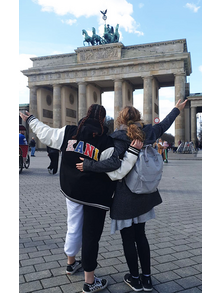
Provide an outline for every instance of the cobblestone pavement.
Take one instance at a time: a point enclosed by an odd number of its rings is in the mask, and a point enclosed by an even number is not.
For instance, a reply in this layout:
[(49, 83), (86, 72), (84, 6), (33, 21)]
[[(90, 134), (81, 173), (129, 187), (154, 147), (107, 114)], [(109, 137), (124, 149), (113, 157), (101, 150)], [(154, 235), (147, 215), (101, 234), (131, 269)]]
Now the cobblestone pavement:
[[(166, 293), (180, 292), (191, 293), (201, 292), (201, 254), (202, 222), (201, 218), (202, 198), (201, 192), (202, 188), (201, 176), (202, 160), (170, 160), (164, 167), (163, 177), (159, 188), (164, 202), (155, 209), (157, 218), (146, 223), (146, 232), (151, 248), (153, 292)], [(65, 199), (59, 191), (59, 175), (50, 175), (46, 168), (50, 164), (46, 152), (36, 152), (36, 157), (32, 158), (30, 168), (19, 174), (20, 185), (20, 293), (30, 292), (51, 293), (74, 293), (81, 292), (85, 275), (82, 270), (71, 276), (65, 275), (66, 263), (66, 257), (63, 250), (66, 228), (66, 212)], [(133, 292), (123, 281), (123, 277), (128, 271), (123, 253), (121, 240), (119, 232), (110, 236), (110, 219), (108, 213), (104, 230), (101, 240), (98, 261), (99, 265), (96, 271), (97, 276), (108, 278), (109, 286), (102, 293), (118, 293)]]

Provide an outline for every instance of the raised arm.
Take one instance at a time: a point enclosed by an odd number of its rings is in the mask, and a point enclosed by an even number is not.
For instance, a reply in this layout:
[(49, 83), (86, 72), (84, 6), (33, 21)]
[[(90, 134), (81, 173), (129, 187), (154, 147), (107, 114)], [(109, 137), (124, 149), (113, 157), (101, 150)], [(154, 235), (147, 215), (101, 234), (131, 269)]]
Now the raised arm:
[(187, 100), (185, 100), (182, 104), (180, 99), (172, 110), (159, 124), (155, 124), (153, 127), (154, 130), (156, 135), (156, 139), (162, 136), (163, 133), (166, 132), (175, 120), (176, 118), (184, 108), (186, 104)]
[(36, 135), (41, 142), (46, 145), (56, 149), (60, 149), (62, 145), (66, 126), (60, 129), (56, 128), (52, 128), (38, 120), (38, 119), (26, 111), (26, 115), (20, 112), (20, 115), (23, 120), (27, 122), (32, 130)]

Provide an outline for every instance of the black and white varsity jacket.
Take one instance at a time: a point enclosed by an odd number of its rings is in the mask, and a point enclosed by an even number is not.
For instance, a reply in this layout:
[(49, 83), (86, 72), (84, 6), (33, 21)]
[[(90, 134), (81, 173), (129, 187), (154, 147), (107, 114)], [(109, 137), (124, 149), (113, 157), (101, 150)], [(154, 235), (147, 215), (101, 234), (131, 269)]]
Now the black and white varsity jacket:
[[(65, 197), (72, 201), (82, 204), (88, 205), (107, 210), (109, 209), (112, 203), (112, 197), (116, 186), (116, 182), (111, 180), (117, 180), (124, 177), (131, 169), (136, 162), (139, 151), (133, 147), (129, 147), (123, 159), (122, 164), (117, 153), (114, 149), (114, 143), (112, 138), (106, 134), (108, 129), (105, 126), (103, 135), (93, 137), (94, 132), (101, 134), (101, 128), (98, 121), (92, 119), (88, 119), (83, 126), (76, 140), (72, 137), (77, 133), (77, 126), (73, 125), (68, 125), (59, 129), (50, 127), (31, 115), (28, 117), (27, 121), (32, 130), (43, 144), (62, 151), (62, 157), (60, 171), (60, 179), (61, 191)], [(98, 173), (90, 172), (80, 172), (76, 167), (76, 163), (81, 163), (80, 157), (94, 161), (105, 160), (103, 166), (99, 168)], [(110, 177), (103, 171), (103, 168), (111, 174)]]

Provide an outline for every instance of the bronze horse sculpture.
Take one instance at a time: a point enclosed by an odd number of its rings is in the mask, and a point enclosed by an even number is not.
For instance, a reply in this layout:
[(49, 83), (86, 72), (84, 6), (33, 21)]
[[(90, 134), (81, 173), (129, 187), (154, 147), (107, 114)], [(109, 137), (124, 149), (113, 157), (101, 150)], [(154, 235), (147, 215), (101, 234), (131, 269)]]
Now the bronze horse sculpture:
[(91, 42), (91, 45), (94, 45), (94, 41), (93, 41), (92, 37), (90, 37), (85, 29), (82, 30), (82, 35), (86, 36), (85, 37), (84, 42), (83, 40), (83, 44), (85, 47), (85, 43), (86, 41), (89, 45)]
[(105, 44), (114, 43), (118, 42), (120, 36), (118, 32), (119, 24), (117, 24), (115, 28), (115, 33), (113, 27), (108, 25), (106, 26), (105, 24), (104, 29), (104, 33), (103, 38), (96, 34), (96, 31), (94, 27), (92, 29), (92, 33), (93, 33), (92, 37), (90, 37), (85, 29), (82, 30), (82, 33), (85, 37), (83, 43), (85, 47), (85, 42), (87, 42), (89, 46), (91, 44), (92, 46), (97, 45)]

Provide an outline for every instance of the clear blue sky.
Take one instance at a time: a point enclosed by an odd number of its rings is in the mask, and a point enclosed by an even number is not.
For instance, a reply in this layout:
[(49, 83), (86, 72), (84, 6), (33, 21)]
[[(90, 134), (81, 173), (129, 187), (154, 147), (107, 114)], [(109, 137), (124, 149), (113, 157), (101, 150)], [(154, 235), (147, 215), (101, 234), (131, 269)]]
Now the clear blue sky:
[[(101, 36), (103, 32), (103, 22), (100, 10), (108, 9), (107, 16), (107, 23), (114, 26), (119, 22), (120, 41), (126, 46), (130, 45), (179, 39), (186, 38), (188, 50), (191, 54), (192, 68), (192, 74), (187, 79), (190, 83), (190, 93), (202, 92), (202, 1), (188, 0), (124, 0), (80, 0), (20, 0), (19, 5), (19, 63), (20, 69), (26, 69), (32, 66), (32, 62), (28, 59), (32, 56), (41, 56), (74, 52), (75, 48), (83, 46), (82, 28), (90, 32), (93, 26)], [(169, 109), (173, 107), (174, 101), (174, 88), (164, 88), (159, 92), (160, 100), (160, 118), (162, 119)], [(29, 92), (27, 88), (27, 79), (20, 74), (19, 91), (19, 103), (29, 103)], [(141, 109), (142, 103), (139, 98), (143, 93), (137, 90), (135, 93), (134, 105)], [(113, 99), (110, 93), (105, 95), (106, 99), (109, 101)], [(113, 105), (109, 106), (109, 114), (112, 115)], [(108, 108), (108, 104), (104, 105)]]

